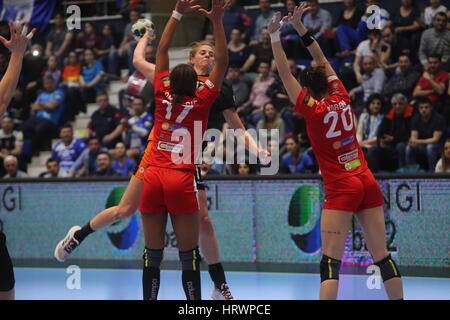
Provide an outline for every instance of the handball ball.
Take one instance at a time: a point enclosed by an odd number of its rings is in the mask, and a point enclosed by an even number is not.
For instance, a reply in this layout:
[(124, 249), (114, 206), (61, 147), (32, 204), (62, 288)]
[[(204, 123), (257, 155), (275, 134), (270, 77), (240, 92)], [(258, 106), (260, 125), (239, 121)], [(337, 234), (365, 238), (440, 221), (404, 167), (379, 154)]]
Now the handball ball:
[(133, 24), (132, 28), (132, 32), (135, 39), (135, 40), (139, 41), (144, 35), (146, 31), (146, 27), (150, 27), (150, 34), (152, 35), (154, 32), (154, 24), (148, 19), (140, 19), (135, 23)]

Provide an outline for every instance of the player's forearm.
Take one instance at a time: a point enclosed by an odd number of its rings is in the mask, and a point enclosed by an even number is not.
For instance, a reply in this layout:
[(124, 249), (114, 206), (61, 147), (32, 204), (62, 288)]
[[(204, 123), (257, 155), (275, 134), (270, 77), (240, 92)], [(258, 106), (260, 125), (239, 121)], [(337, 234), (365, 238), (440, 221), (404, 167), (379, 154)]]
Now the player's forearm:
[[(316, 40), (314, 40), (307, 48), (316, 63), (319, 64), (326, 62), (327, 62), (327, 60)], [(301, 37), (303, 37), (308, 31), (304, 25), (302, 24), (301, 24), (295, 27), (295, 28)]]
[(11, 54), (11, 56), (6, 73), (0, 83), (0, 115), (4, 113), (10, 102), (13, 96), (18, 83), (19, 78), (21, 69), (22, 68), (23, 54), (15, 52)]
[(244, 143), (246, 148), (252, 153), (256, 155), (258, 155), (258, 153), (259, 149), (257, 144), (253, 138), (247, 131), (245, 127), (241, 121), (238, 115), (235, 111), (232, 111), (227, 109), (223, 113), (224, 116), (226, 121), (230, 128), (231, 129), (235, 130), (240, 129), (244, 131), (245, 133)]
[(278, 73), (283, 82), (285, 78), (291, 75), (291, 74), (287, 58), (280, 41), (277, 41), (272, 43), (272, 49), (275, 60), (277, 67)]
[(213, 30), (214, 28), (213, 34), (215, 39), (216, 53), (215, 59), (217, 63), (224, 66), (225, 70), (228, 65), (229, 61), (227, 43), (224, 29), (223, 25), (222, 20), (214, 20), (213, 23)]

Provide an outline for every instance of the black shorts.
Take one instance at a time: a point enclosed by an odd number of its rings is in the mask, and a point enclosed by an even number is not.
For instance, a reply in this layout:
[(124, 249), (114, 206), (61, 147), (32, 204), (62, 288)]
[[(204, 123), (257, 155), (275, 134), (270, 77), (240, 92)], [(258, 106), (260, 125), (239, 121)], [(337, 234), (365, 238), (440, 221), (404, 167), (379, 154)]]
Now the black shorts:
[(0, 229), (0, 291), (9, 291), (14, 288), (15, 281), (12, 262), (9, 255), (6, 245), (6, 237), (4, 233)]
[(196, 190), (205, 190), (205, 185), (203, 180), (202, 179), (201, 173), (200, 166), (197, 165), (196, 168), (194, 178), (195, 176), (195, 182)]

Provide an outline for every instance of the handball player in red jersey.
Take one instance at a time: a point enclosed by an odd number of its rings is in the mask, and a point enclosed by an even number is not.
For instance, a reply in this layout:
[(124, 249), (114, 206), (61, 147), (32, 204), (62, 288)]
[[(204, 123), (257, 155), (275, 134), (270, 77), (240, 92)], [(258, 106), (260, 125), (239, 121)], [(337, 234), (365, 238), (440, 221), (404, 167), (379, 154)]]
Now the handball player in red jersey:
[[(160, 277), (160, 266), (163, 256), (165, 233), (168, 213), (170, 213), (179, 248), (179, 255), (182, 267), (182, 281), (187, 300), (201, 300), (201, 293), (198, 244), (199, 230), (199, 206), (194, 185), (195, 161), (197, 152), (201, 150), (202, 138), (206, 129), (210, 108), (217, 97), (228, 65), (227, 45), (222, 20), (225, 7), (225, 0), (213, 0), (211, 12), (192, 5), (193, 0), (179, 0), (176, 7), (163, 32), (156, 54), (156, 65), (154, 81), (155, 99), (155, 124), (152, 133), (152, 143), (149, 162), (144, 174), (144, 183), (141, 199), (140, 210), (144, 228), (145, 245), (146, 244), (143, 282), (145, 299), (157, 299)], [(192, 66), (187, 64), (179, 64), (169, 74), (169, 58), (168, 51), (181, 15), (179, 12), (188, 12), (187, 8), (196, 9), (209, 18), (213, 26), (216, 43), (216, 65), (202, 87), (197, 88), (197, 74)], [(194, 126), (201, 125), (201, 135), (194, 135)]]
[[(301, 22), (303, 13), (311, 9), (303, 2), (290, 14), (282, 19), (280, 13), (276, 13), (268, 26), (271, 37), (272, 47), (279, 74), (291, 100), (295, 105), (295, 110), (305, 118), (308, 134), (323, 177), (326, 192), (321, 221), (322, 258), (320, 264), (321, 283), (320, 288), (320, 299), (337, 299), (339, 272), (346, 239), (352, 220), (352, 215), (355, 214), (363, 230), (367, 246), (375, 263), (379, 268), (389, 299), (403, 299), (402, 282), (398, 268), (386, 248), (386, 238), (383, 206), (384, 202), (381, 191), (367, 164), (357, 140), (353, 113), (350, 99), (346, 90), (324, 55), (318, 44)], [(280, 41), (279, 30), (282, 23), (291, 23), (298, 33), (314, 60), (314, 66), (308, 67), (300, 74), (300, 84), (290, 73), (288, 62)]]
[[(0, 40), (5, 47), (8, 48), (11, 53), (7, 69), (0, 82), (0, 115), (2, 116), (6, 110), (12, 98), (18, 83), (19, 78), (22, 66), (23, 58), (29, 41), (37, 30), (33, 29), (28, 35), (28, 22), (23, 26), (17, 23), (15, 27), (13, 22), (9, 22), (10, 34), (10, 39), (6, 40), (3, 36), (0, 36)], [(0, 300), (15, 300), (15, 289), (14, 291), (15, 281), (13, 267), (6, 244), (6, 236), (3, 231), (3, 225), (0, 220)]]

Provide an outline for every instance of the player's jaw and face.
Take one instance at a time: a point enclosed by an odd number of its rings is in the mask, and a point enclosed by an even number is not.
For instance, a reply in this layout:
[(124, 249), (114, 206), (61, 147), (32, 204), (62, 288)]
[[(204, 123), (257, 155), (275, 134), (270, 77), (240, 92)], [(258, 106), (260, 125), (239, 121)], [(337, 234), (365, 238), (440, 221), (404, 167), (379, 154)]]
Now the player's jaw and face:
[(214, 67), (215, 61), (214, 51), (212, 47), (207, 45), (202, 45), (196, 49), (194, 55), (190, 59), (190, 64), (193, 66), (197, 73), (201, 72), (201, 73), (206, 75), (210, 73)]

